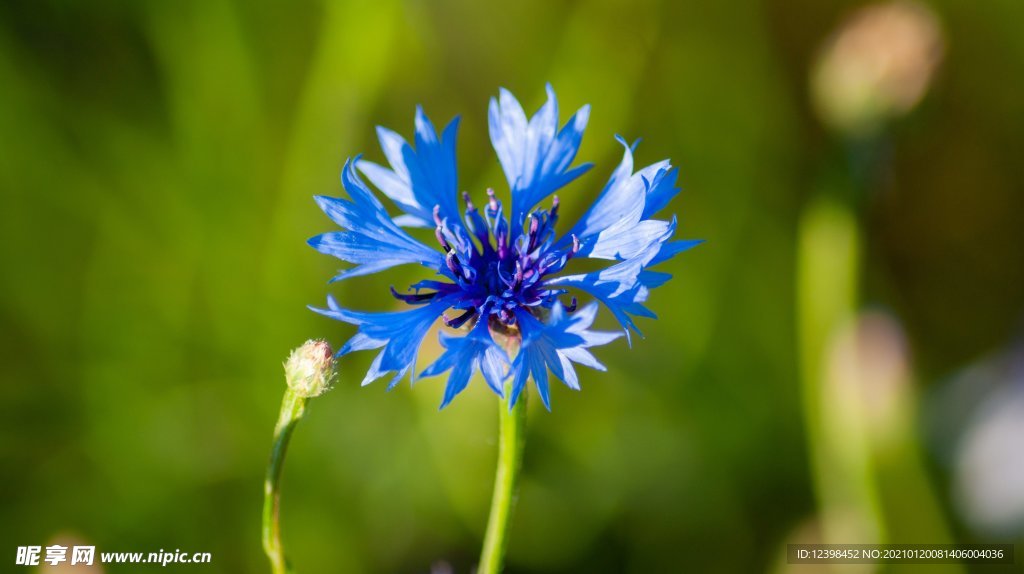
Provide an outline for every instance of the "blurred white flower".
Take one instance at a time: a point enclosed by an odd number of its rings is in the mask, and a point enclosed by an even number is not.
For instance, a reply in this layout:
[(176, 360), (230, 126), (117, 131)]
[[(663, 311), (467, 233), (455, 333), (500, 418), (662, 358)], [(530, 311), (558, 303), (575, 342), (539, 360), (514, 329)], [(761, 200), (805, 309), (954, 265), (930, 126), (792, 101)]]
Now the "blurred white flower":
[(939, 20), (929, 8), (916, 2), (900, 0), (862, 8), (847, 18), (822, 48), (811, 74), (811, 90), (816, 109), (822, 121), (845, 135), (856, 136), (877, 131), (887, 120), (905, 114), (918, 104), (926, 92), (936, 69), (942, 60), (945, 44)]
[(957, 506), (969, 524), (982, 533), (997, 536), (1009, 536), (1024, 532), (1024, 387), (1021, 380), (1012, 382), (991, 392), (974, 412), (959, 444), (955, 461), (954, 476), (954, 495)]
[(909, 389), (909, 361), (907, 347), (902, 328), (895, 318), (881, 311), (868, 311), (861, 314), (838, 332), (830, 353), (830, 380), (838, 389), (837, 393), (846, 409), (854, 412), (850, 415), (859, 417), (866, 433), (879, 439), (904, 423), (906, 402)]

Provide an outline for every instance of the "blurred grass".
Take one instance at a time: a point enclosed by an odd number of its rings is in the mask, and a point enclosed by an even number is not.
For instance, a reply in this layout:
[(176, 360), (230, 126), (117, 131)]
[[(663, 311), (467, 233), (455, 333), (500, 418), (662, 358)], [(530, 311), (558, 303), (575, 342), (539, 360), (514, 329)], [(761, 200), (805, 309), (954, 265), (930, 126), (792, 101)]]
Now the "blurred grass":
[[(0, 355), (3, 359), (0, 537), (8, 547), (41, 543), (69, 531), (105, 550), (181, 549), (213, 552), (212, 572), (261, 571), (258, 528), (260, 484), (282, 381), (280, 365), (289, 349), (314, 336), (340, 344), (352, 330), (306, 311), (329, 291), (377, 310), (393, 305), (385, 286), (416, 280), (415, 268), (327, 287), (336, 263), (304, 246), (304, 239), (330, 227), (310, 196), (340, 193), (337, 178), (343, 159), (360, 152), (379, 159), (372, 127), (381, 123), (408, 135), (417, 102), (439, 123), (461, 113), (460, 185), (475, 194), (504, 182), (486, 137), (486, 99), (504, 85), (535, 109), (547, 80), (558, 90), (563, 115), (589, 101), (594, 112), (580, 157), (598, 166), (561, 196), (568, 221), (597, 194), (622, 151), (611, 135), (644, 138), (638, 162), (672, 157), (685, 192), (673, 204), (683, 235), (710, 241), (667, 267), (676, 277), (650, 301), (660, 320), (641, 324), (647, 339), (600, 350), (610, 372), (582, 374), (583, 393), (554, 389), (554, 412), (531, 411), (525, 478), (509, 554), (511, 571), (572, 572), (750, 571), (768, 569), (791, 531), (817, 513), (802, 417), (794, 302), (796, 221), (836, 148), (810, 114), (805, 79), (814, 51), (852, 2), (523, 2), (497, 6), (468, 2), (70, 2), (55, 0), (0, 5), (0, 258)], [(1024, 174), (1018, 160), (1024, 129), (1024, 40), (1008, 22), (1021, 21), (1020, 3), (996, 0), (982, 4), (936, 3), (949, 35), (950, 55), (932, 97), (890, 137), (888, 173), (864, 204), (863, 300), (887, 305), (904, 318), (924, 386), (1008, 339), (1019, 323), (1024, 293), (1018, 249), (1024, 239)], [(285, 474), (285, 534), (299, 571), (422, 572), (441, 559), (466, 572), (477, 555), (490, 489), (496, 432), (492, 396), (479, 384), (439, 415), (440, 380), (423, 380), (414, 390), (356, 386), (371, 357), (347, 357), (340, 385), (315, 405), (296, 435)], [(914, 508), (889, 507), (913, 532)]]

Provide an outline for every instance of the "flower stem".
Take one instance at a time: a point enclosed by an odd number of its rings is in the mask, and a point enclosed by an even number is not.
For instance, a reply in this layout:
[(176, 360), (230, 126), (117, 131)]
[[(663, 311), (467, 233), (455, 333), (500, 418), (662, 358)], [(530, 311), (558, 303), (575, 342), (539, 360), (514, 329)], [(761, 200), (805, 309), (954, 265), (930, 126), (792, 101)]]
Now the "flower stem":
[(499, 447), (497, 468), (490, 512), (479, 567), (478, 574), (499, 574), (502, 570), (507, 541), (507, 533), (516, 496), (517, 481), (521, 464), (525, 438), (527, 393), (522, 393), (514, 407), (509, 409), (505, 401), (499, 402)]
[(264, 550), (270, 562), (273, 574), (288, 574), (293, 572), (286, 559), (281, 538), (280, 515), (280, 480), (287, 449), (293, 429), (303, 415), (308, 398), (297, 394), (288, 386), (283, 397), (279, 416), (274, 433), (274, 442), (267, 469), (264, 487), (264, 499), (262, 525), (262, 540)]

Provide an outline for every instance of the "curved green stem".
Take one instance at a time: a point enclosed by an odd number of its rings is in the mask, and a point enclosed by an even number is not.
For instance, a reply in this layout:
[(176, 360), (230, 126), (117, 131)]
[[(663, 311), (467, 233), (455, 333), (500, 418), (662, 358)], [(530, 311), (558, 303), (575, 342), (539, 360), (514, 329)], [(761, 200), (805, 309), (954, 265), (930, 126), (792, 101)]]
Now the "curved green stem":
[(270, 562), (272, 574), (288, 574), (292, 571), (286, 559), (281, 538), (280, 517), (280, 480), (287, 448), (293, 429), (304, 413), (307, 398), (298, 395), (290, 388), (286, 388), (282, 401), (280, 413), (274, 432), (274, 442), (265, 478), (262, 526), (262, 540), (264, 550)]
[(498, 574), (502, 570), (507, 541), (507, 533), (516, 496), (517, 479), (520, 470), (525, 439), (527, 393), (522, 393), (514, 407), (510, 410), (505, 401), (499, 402), (499, 445), (498, 460), (491, 506), (479, 567), (478, 574)]

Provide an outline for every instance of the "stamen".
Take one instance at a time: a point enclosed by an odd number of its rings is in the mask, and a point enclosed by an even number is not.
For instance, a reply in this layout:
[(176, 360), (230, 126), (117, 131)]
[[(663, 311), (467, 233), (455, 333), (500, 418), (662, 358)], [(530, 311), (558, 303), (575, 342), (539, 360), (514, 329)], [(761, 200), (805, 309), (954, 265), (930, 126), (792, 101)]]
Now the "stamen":
[(508, 326), (515, 324), (516, 320), (515, 315), (507, 309), (503, 308), (498, 313), (500, 321), (504, 324)]
[(446, 262), (449, 269), (458, 277), (464, 277), (463, 269), (459, 260), (454, 251), (448, 250), (446, 256)]
[(445, 253), (451, 252), (451, 247), (448, 243), (443, 234), (443, 227), (439, 224), (435, 229), (435, 236)]
[(439, 227), (443, 225), (442, 220), (440, 216), (440, 208), (439, 204), (433, 207), (433, 217), (435, 224)]
[(456, 329), (460, 327), (477, 314), (476, 308), (470, 308), (461, 315), (453, 319), (448, 318), (447, 315), (443, 315), (443, 321), (445, 325), (451, 328)]
[(491, 187), (486, 190), (487, 196), (488, 194), (489, 208), (493, 211), (497, 211), (500, 204), (495, 196), (495, 192)]
[(528, 236), (527, 253), (531, 252), (535, 249), (537, 241), (540, 222), (539, 223), (539, 218), (532, 213), (531, 213), (527, 215), (529, 221), (528, 230), (529, 228)]
[(572, 239), (572, 247), (568, 255), (569, 257), (573, 257), (579, 252), (580, 248), (580, 242), (578, 238), (574, 233), (571, 237)]
[(467, 191), (463, 191), (462, 196), (466, 205), (465, 212), (465, 217), (467, 225), (477, 239), (481, 246), (483, 254), (489, 254), (494, 252), (490, 242), (489, 227), (484, 218), (473, 204)]
[(516, 270), (513, 283), (511, 287), (513, 291), (519, 288), (523, 281), (524, 276), (522, 267), (521, 263), (518, 259), (515, 264)]
[(499, 260), (504, 260), (509, 252), (508, 235), (508, 224), (502, 213), (502, 209), (501, 202), (497, 200), (493, 189), (489, 188), (487, 190), (488, 199), (487, 220), (491, 227), (491, 232), (495, 238), (498, 255)]
[(552, 207), (550, 211), (550, 216), (552, 219), (557, 218), (557, 215), (560, 203), (558, 196), (554, 194), (552, 201)]
[(577, 308), (578, 303), (577, 299), (574, 295), (571, 299), (570, 305), (566, 307), (565, 306), (565, 311), (570, 313), (575, 311)]
[(497, 248), (499, 259), (504, 260), (508, 252), (508, 238), (506, 226), (504, 224), (504, 219), (501, 219), (498, 224), (495, 231), (495, 235), (497, 243)]
[[(549, 270), (559, 263), (563, 256), (556, 253), (548, 253), (539, 261), (536, 267), (541, 274), (545, 274), (549, 272)], [(556, 272), (562, 268), (560, 267), (552, 272)]]

